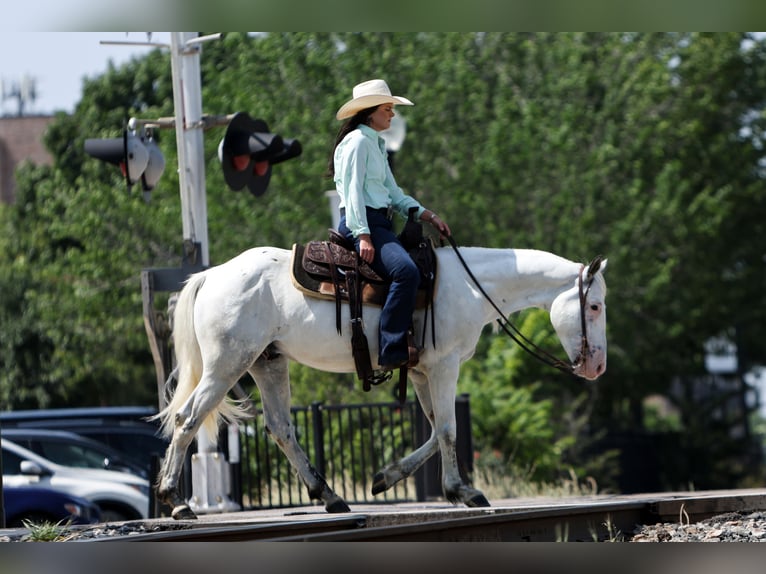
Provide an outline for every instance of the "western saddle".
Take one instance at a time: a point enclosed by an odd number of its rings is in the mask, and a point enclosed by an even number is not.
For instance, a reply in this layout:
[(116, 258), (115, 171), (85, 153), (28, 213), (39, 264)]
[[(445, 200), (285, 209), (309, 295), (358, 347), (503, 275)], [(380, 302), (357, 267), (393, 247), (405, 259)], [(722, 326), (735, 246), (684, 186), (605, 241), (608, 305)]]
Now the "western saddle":
[[(329, 238), (325, 241), (314, 241), (293, 246), (292, 274), (294, 285), (310, 296), (334, 300), (336, 311), (336, 331), (342, 334), (341, 315), (342, 301), (348, 301), (351, 319), (352, 339), (352, 349), (357, 376), (363, 383), (363, 389), (368, 392), (371, 387), (390, 380), (392, 371), (373, 371), (366, 335), (364, 331), (362, 317), (364, 304), (382, 306), (386, 299), (391, 282), (380, 276), (365, 262), (360, 258), (352, 242), (333, 229), (329, 229)], [(425, 309), (424, 329), (420, 348), (425, 345), (425, 333), (429, 310), (431, 314), (432, 341), (435, 347), (433, 306), (436, 272), (436, 262), (432, 241), (423, 235), (421, 224), (415, 221), (413, 208), (399, 239), (419, 268), (421, 276), (416, 305), (416, 309)], [(407, 368), (417, 364), (417, 347), (412, 326), (409, 331), (410, 363), (400, 368), (398, 394), (401, 403), (406, 399)]]

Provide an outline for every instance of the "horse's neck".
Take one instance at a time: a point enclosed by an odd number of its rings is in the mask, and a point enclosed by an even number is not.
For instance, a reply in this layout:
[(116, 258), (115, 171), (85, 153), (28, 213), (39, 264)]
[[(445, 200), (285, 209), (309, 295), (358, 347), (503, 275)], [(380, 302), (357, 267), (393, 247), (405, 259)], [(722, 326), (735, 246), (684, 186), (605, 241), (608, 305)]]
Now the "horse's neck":
[[(504, 312), (509, 313), (531, 307), (549, 309), (556, 296), (572, 285), (572, 280), (579, 271), (580, 265), (554, 254), (538, 250), (512, 249), (463, 248), (461, 252), (469, 267), (483, 288)], [(468, 278), (469, 284), (474, 287), (473, 282)]]

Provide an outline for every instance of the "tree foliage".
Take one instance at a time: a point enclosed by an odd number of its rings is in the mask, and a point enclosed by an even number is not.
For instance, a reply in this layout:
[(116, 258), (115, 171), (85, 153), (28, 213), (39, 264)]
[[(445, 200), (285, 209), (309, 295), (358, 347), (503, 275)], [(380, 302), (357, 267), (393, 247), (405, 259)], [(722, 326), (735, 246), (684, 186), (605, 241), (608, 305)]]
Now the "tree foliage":
[[(216, 149), (224, 129), (215, 127), (205, 134), (210, 262), (219, 263), (255, 244), (288, 247), (295, 242), (324, 236), (331, 219), (324, 192), (332, 186), (324, 171), (338, 125), (333, 115), (360, 80), (384, 76), (396, 93), (408, 96), (416, 105), (399, 111), (407, 119), (407, 140), (396, 158), (397, 180), (406, 190), (449, 221), (459, 244), (541, 248), (584, 263), (600, 252), (608, 257), (610, 367), (593, 392), (579, 388), (487, 332), (473, 361), (465, 367), (461, 384), (470, 390), (477, 429), (489, 447), (552, 472), (577, 450), (573, 437), (642, 427), (642, 403), (649, 394), (668, 394), (674, 381), (705, 374), (704, 344), (715, 336), (736, 339), (742, 370), (764, 362), (764, 307), (758, 304), (766, 287), (762, 238), (764, 231), (764, 99), (766, 92), (766, 44), (745, 34), (605, 33), (296, 33), (249, 35), (231, 33), (204, 46), (201, 58), (204, 112), (213, 115), (245, 111), (268, 122), (273, 131), (302, 141), (303, 155), (275, 167), (268, 193), (260, 198), (230, 191), (224, 184)], [(88, 158), (82, 150), (85, 137), (117, 137), (129, 117), (152, 118), (174, 115), (169, 55), (158, 50), (84, 82), (82, 100), (73, 114), (57, 116), (45, 140), (55, 162), (52, 168), (26, 166), (18, 171), (19, 201), (1, 209), (0, 285), (3, 291), (0, 396), (8, 408), (156, 401), (153, 368), (141, 319), (140, 268), (179, 266), (182, 237), (174, 134), (160, 133), (168, 168), (148, 204), (127, 189), (112, 166)], [(356, 391), (356, 381), (293, 367), (296, 395), (305, 402), (316, 396), (340, 402)], [(529, 332), (558, 351), (546, 322), (533, 313), (525, 322)]]

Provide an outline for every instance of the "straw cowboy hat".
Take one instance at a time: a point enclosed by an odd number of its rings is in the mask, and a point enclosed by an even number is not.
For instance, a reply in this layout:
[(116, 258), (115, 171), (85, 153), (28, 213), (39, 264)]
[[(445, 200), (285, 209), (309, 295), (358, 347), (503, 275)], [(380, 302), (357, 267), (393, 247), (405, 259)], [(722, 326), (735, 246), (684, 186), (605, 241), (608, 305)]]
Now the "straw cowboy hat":
[(397, 105), (415, 105), (411, 101), (403, 97), (397, 96), (392, 96), (389, 88), (386, 82), (381, 79), (374, 79), (356, 85), (353, 89), (353, 98), (344, 104), (337, 112), (336, 117), (339, 120), (347, 119), (355, 115), (359, 111), (386, 103), (391, 103)]

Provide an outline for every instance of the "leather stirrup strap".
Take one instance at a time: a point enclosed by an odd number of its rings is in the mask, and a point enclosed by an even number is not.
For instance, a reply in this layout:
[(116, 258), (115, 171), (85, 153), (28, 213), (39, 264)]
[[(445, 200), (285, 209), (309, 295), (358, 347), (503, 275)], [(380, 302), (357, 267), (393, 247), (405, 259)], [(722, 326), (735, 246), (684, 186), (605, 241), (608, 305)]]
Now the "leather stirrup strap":
[[(431, 321), (432, 343), (434, 349), (436, 348), (435, 333), (435, 318), (434, 295), (434, 288), (433, 283), (428, 289), (428, 301), (426, 309), (427, 314), (430, 307), (431, 313)], [(427, 321), (424, 320), (423, 347), (425, 347), (425, 325)]]
[(398, 390), (398, 399), (400, 404), (403, 405), (406, 401), (407, 393), (408, 369), (417, 365), (419, 361), (419, 350), (416, 346), (413, 327), (411, 325), (407, 335), (408, 353), (408, 362), (399, 369)]
[(360, 300), (361, 291), (359, 278), (354, 270), (346, 273), (346, 282), (349, 299), (349, 303), (351, 316), (352, 342), (352, 353), (358, 378), (363, 381), (363, 389), (368, 392), (371, 389), (373, 374), (368, 344), (366, 336), (364, 332), (361, 313), (362, 305)]
[(341, 316), (341, 300), (340, 285), (337, 266), (336, 268), (329, 242), (323, 242), (323, 245), (328, 257), (328, 262), (332, 283), (334, 287), (335, 295), (336, 319), (336, 330), (339, 336), (342, 334)]
[(404, 405), (406, 403), (407, 393), (407, 374), (408, 370), (407, 365), (399, 369), (398, 392), (398, 400), (400, 405)]

